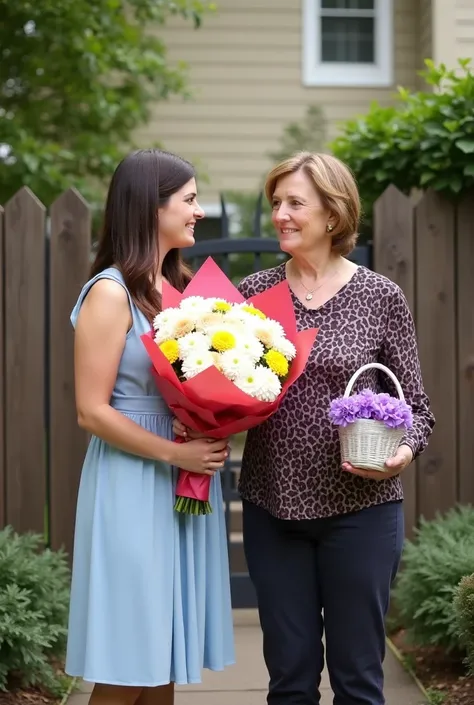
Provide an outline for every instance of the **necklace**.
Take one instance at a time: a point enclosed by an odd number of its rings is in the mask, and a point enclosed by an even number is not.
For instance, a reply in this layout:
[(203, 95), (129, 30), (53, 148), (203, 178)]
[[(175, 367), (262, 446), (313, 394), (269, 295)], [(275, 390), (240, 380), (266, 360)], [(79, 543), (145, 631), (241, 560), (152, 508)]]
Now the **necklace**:
[[(301, 275), (299, 275), (300, 282), (304, 289), (308, 292), (305, 297), (306, 302), (307, 301), (311, 301), (312, 300), (314, 295), (319, 289), (323, 287), (327, 280), (324, 281), (314, 288), (312, 289), (308, 289), (305, 285), (302, 280)], [(336, 275), (338, 271), (337, 269), (327, 278), (329, 279)]]

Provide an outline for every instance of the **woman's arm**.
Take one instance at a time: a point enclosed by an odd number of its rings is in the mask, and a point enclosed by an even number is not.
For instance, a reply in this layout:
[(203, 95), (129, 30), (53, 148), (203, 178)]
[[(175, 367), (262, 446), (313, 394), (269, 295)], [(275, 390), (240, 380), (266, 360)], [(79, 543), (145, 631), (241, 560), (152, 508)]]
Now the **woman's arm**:
[[(386, 461), (386, 471), (382, 472), (366, 470), (353, 467), (350, 463), (343, 463), (342, 469), (367, 479), (380, 481), (399, 474), (419, 454), (425, 449), (435, 421), (429, 405), (429, 400), (423, 388), (414, 323), (407, 301), (401, 290), (397, 286), (389, 303), (385, 336), (379, 354), (379, 362), (385, 365), (395, 374), (401, 385), (407, 403), (411, 406), (413, 414), (413, 427), (406, 432), (395, 455)], [(389, 389), (391, 394), (397, 394), (394, 386), (381, 371), (382, 385)]]
[(196, 472), (207, 472), (211, 474), (222, 465), (226, 455), (226, 441), (211, 441), (198, 440), (181, 445), (160, 437), (145, 429), (111, 407), (109, 403), (114, 387), (128, 331), (131, 325), (131, 314), (126, 291), (121, 285), (111, 280), (102, 279), (93, 285), (82, 306), (77, 320), (75, 338), (75, 385), (78, 422), (81, 427), (121, 450), (136, 455), (166, 462)]
[(435, 423), (434, 415), (431, 411), (429, 399), (424, 389), (422, 379), (414, 321), (406, 299), (402, 291), (397, 287), (391, 297), (387, 318), (387, 327), (383, 343), (380, 352), (379, 361), (390, 369), (399, 380), (407, 402), (411, 406), (413, 413), (413, 427), (407, 431), (401, 443), (410, 447), (414, 458), (422, 452), (426, 447)]

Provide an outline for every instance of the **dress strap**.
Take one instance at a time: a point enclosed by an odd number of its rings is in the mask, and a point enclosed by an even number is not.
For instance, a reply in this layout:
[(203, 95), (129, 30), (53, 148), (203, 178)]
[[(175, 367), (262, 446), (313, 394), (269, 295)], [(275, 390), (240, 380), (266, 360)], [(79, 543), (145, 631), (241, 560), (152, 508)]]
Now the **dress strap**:
[(128, 332), (127, 337), (131, 333), (134, 328), (136, 323), (137, 313), (136, 307), (126, 286), (121, 272), (116, 267), (109, 267), (96, 275), (87, 282), (83, 287), (76, 303), (71, 313), (70, 320), (75, 328), (80, 309), (87, 295), (94, 284), (101, 279), (110, 279), (120, 284), (126, 290), (132, 317), (132, 326)]

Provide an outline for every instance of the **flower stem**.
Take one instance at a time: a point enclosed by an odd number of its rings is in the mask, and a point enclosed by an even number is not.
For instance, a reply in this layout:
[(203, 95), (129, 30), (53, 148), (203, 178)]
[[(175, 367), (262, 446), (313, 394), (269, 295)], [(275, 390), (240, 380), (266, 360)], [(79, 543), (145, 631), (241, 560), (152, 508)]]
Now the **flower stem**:
[(209, 502), (185, 497), (177, 496), (174, 509), (179, 513), (198, 516), (199, 515), (204, 515), (212, 513), (212, 508)]

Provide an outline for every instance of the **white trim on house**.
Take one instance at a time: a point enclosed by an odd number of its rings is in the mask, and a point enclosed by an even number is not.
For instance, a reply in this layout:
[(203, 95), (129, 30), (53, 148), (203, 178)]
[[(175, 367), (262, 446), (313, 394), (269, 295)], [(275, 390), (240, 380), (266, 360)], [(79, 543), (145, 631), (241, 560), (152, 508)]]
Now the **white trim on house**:
[(373, 16), (374, 11), (354, 10), (323, 10), (321, 6), (321, 0), (302, 0), (302, 21), (303, 25), (302, 48), (302, 71), (303, 85), (308, 87), (319, 86), (387, 87), (393, 85), (393, 47), (394, 41), (393, 0), (375, 0), (375, 64), (354, 63), (326, 62), (321, 61), (321, 17), (325, 14), (347, 16)]

